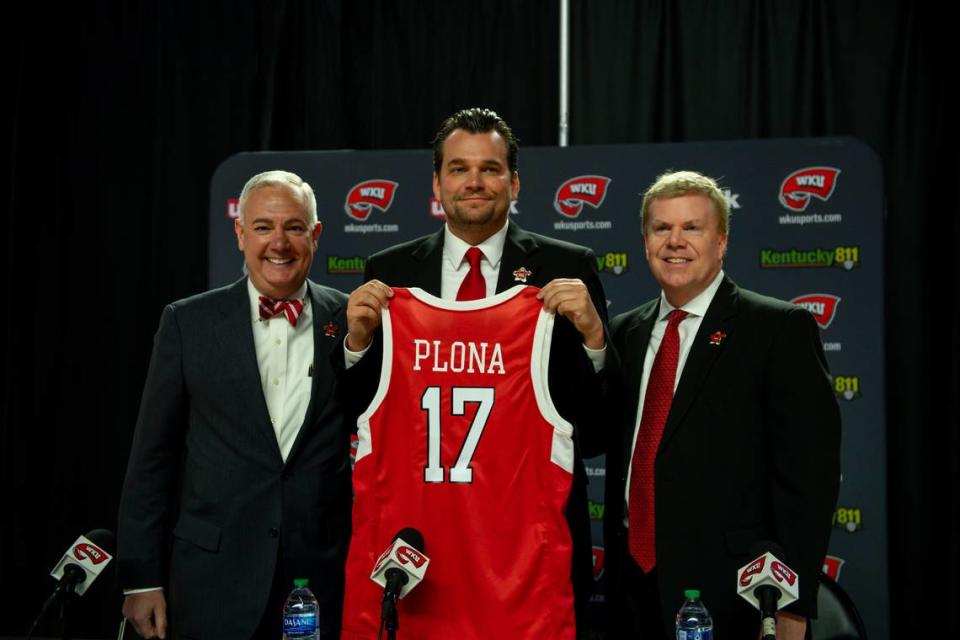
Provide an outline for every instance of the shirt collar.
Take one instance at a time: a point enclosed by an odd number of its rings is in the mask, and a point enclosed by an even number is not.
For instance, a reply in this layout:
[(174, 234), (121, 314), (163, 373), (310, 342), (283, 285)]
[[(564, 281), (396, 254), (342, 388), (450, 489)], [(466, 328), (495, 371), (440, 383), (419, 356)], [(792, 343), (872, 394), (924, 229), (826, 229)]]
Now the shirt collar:
[[(696, 296), (680, 308), (685, 311), (690, 315), (695, 316), (704, 317), (724, 277), (724, 271), (721, 269), (712, 282), (702, 291)], [(660, 308), (658, 316), (658, 321), (664, 320), (668, 314), (675, 309), (668, 301), (664, 292), (661, 290), (660, 303)]]
[[(444, 244), (443, 251), (444, 259), (448, 261), (454, 270), (458, 269), (463, 262), (467, 250), (472, 246), (452, 233), (448, 225), (444, 226)], [(476, 246), (482, 251), (487, 262), (495, 268), (499, 265), (503, 253), (509, 222), (509, 218), (500, 230)]]

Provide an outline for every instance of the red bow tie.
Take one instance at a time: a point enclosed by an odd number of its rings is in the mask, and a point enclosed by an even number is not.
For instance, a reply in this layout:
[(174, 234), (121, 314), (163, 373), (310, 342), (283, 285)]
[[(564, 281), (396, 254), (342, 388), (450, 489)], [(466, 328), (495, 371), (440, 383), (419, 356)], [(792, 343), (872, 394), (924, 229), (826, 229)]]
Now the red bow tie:
[(274, 300), (265, 296), (259, 296), (259, 310), (260, 318), (266, 320), (283, 313), (291, 326), (296, 327), (299, 318), (304, 308), (304, 302), (298, 299), (290, 300)]

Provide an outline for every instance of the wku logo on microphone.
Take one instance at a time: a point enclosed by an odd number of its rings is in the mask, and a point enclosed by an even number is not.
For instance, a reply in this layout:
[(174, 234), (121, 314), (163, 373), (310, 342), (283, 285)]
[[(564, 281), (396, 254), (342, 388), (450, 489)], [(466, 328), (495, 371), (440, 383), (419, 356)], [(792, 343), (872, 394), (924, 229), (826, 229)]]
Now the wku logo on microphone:
[(796, 574), (790, 569), (779, 561), (774, 560), (771, 564), (771, 572), (773, 576), (778, 582), (782, 582), (786, 581), (789, 585), (793, 586), (796, 581)]
[(818, 325), (821, 329), (825, 329), (829, 327), (833, 320), (839, 303), (841, 298), (827, 294), (810, 294), (793, 298), (791, 302), (807, 309), (814, 317)]
[(417, 550), (407, 546), (399, 546), (396, 551), (396, 559), (402, 564), (412, 563), (416, 568), (420, 568), (424, 564), (425, 560), (424, 556), (420, 554)]
[(105, 552), (93, 545), (88, 543), (80, 543), (74, 547), (73, 554), (77, 560), (81, 560), (88, 559), (92, 564), (96, 565), (108, 560), (109, 556)]
[(561, 214), (570, 218), (575, 218), (579, 216), (585, 203), (596, 209), (601, 205), (605, 198), (607, 187), (612, 179), (606, 177), (593, 175), (585, 175), (572, 178), (562, 184), (557, 190), (554, 203), (555, 209)]
[(350, 189), (347, 195), (344, 207), (347, 214), (358, 221), (365, 221), (370, 214), (372, 207), (384, 212), (391, 206), (398, 183), (389, 180), (375, 179), (359, 183)]
[(750, 585), (754, 576), (762, 572), (766, 561), (766, 556), (762, 556), (756, 560), (744, 569), (739, 580), (741, 586), (746, 587)]
[(779, 199), (783, 206), (793, 211), (802, 211), (806, 209), (812, 196), (824, 201), (828, 200), (833, 193), (840, 170), (832, 167), (808, 167), (794, 172), (785, 178), (780, 188)]

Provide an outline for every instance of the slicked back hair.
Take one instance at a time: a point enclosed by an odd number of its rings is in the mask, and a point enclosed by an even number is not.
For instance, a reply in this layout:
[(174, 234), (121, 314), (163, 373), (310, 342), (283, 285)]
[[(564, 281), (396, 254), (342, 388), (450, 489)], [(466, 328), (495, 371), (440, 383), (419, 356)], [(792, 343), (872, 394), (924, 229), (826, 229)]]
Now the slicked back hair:
[(444, 120), (432, 143), (433, 147), (434, 169), (435, 173), (439, 176), (443, 161), (443, 143), (455, 130), (460, 129), (472, 134), (484, 133), (495, 131), (503, 138), (507, 146), (507, 161), (509, 170), (515, 174), (518, 169), (518, 141), (509, 125), (492, 109), (474, 107), (459, 111)]

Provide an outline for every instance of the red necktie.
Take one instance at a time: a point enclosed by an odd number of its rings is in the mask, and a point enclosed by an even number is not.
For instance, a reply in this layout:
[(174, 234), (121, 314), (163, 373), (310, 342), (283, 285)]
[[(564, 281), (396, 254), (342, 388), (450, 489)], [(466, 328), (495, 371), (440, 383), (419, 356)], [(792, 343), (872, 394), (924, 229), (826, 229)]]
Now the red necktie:
[(296, 299), (292, 300), (274, 300), (265, 296), (259, 296), (259, 310), (260, 318), (266, 320), (283, 313), (291, 326), (296, 327), (299, 317), (303, 310), (304, 306), (304, 302)]
[(669, 314), (667, 328), (653, 363), (645, 394), (641, 420), (632, 462), (628, 513), (629, 551), (646, 574), (656, 565), (655, 541), (655, 517), (654, 462), (672, 402), (679, 355), (679, 339), (678, 324), (689, 314), (677, 308)]
[(466, 257), (469, 263), (470, 268), (458, 291), (456, 300), (461, 301), (481, 299), (486, 297), (486, 283), (481, 271), (480, 262), (484, 255), (480, 249), (476, 247), (470, 247), (466, 253)]

